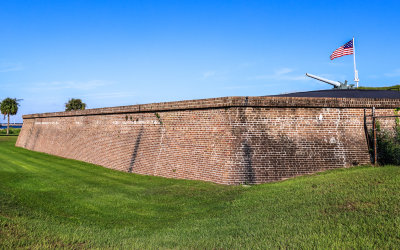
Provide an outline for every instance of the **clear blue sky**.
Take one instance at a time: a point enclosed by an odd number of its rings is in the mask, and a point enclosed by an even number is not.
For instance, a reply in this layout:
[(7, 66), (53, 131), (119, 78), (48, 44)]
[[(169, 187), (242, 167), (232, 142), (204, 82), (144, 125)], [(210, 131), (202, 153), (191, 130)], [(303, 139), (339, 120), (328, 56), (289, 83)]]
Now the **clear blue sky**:
[(82, 98), (90, 108), (226, 96), (253, 96), (331, 88), (314, 80), (303, 77), (306, 72), (341, 81), (353, 79), (353, 56), (347, 56), (330, 61), (329, 56), (334, 50), (355, 36), (356, 54), (361, 86), (380, 86), (400, 84), (399, 46), (400, 42), (400, 1), (204, 1), (99, 1), (71, 1), (32, 1), (2, 0), (0, 6), (0, 99), (7, 97), (22, 98), (20, 113), (12, 120), (21, 121), (21, 114), (61, 111), (69, 98)]

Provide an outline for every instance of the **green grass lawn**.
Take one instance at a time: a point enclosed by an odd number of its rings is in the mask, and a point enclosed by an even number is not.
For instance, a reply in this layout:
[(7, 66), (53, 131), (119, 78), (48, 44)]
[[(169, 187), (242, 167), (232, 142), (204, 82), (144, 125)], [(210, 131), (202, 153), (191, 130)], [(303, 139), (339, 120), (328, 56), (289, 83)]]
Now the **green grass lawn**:
[(397, 248), (400, 244), (400, 168), (392, 166), (380, 167), (359, 167), (337, 170), (275, 183), (252, 186), (226, 186), (197, 181), (177, 180), (123, 173), (86, 163), (30, 151), (14, 147), (16, 137), (0, 136), (0, 248), (203, 248), (342, 248)]

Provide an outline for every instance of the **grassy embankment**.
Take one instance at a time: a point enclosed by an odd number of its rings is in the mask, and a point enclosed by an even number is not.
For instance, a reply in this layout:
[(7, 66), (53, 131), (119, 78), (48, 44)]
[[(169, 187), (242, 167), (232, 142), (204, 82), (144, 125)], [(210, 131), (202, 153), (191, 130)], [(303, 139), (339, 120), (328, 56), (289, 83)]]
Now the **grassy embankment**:
[(51, 248), (56, 247), (79, 248), (110, 248), (264, 248), (278, 247), (303, 248), (356, 248), (397, 248), (400, 244), (400, 168), (391, 166), (375, 168), (371, 167), (359, 167), (337, 170), (275, 183), (248, 187), (240, 186), (225, 186), (196, 181), (177, 180), (124, 173), (77, 161), (60, 158), (14, 147), (16, 137), (0, 136), (0, 248)]
[(361, 86), (356, 89), (372, 90), (391, 90), (400, 91), (400, 85), (393, 85), (395, 86), (379, 87), (365, 87)]

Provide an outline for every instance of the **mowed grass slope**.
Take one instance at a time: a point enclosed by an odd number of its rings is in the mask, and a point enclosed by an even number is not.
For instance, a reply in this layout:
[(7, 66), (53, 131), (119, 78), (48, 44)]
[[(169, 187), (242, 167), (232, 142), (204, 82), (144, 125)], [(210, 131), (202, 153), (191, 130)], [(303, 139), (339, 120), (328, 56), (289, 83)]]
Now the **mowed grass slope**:
[(308, 248), (312, 247), (325, 248), (397, 248), (400, 244), (400, 168), (391, 166), (375, 168), (371, 167), (360, 167), (332, 171), (310, 176), (300, 177), (285, 181), (248, 187), (240, 186), (226, 186), (196, 181), (177, 180), (123, 173), (86, 163), (51, 156), (14, 147), (16, 137), (0, 137), (0, 248), (52, 248), (56, 247), (75, 248), (273, 248)]

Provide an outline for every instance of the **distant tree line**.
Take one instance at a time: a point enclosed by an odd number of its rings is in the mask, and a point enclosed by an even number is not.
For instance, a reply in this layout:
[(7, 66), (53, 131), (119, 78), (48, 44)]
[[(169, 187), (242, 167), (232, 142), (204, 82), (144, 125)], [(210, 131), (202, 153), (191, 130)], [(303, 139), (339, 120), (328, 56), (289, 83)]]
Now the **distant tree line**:
[[(20, 106), (20, 101), (23, 99), (12, 98), (8, 97), (6, 98), (0, 102), (0, 108), (1, 114), (5, 115), (4, 116), (4, 120), (7, 116), (7, 130), (6, 134), (9, 135), (10, 127), (9, 129), (10, 123), (10, 116), (16, 115), (18, 111), (18, 107)], [(79, 110), (83, 110), (86, 108), (86, 104), (80, 99), (71, 98), (66, 104), (65, 102), (65, 111)]]

